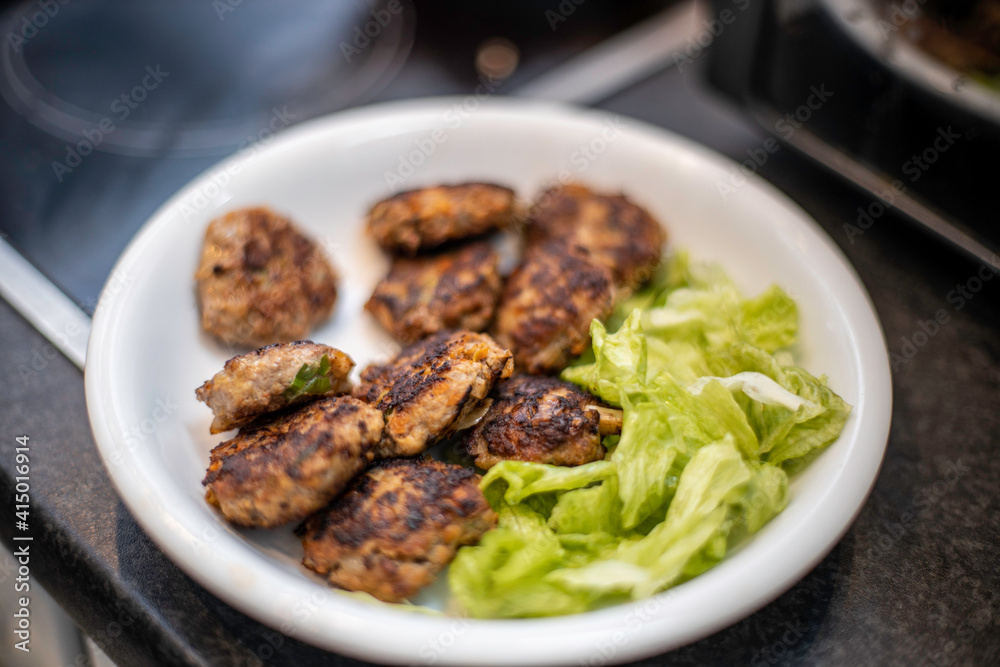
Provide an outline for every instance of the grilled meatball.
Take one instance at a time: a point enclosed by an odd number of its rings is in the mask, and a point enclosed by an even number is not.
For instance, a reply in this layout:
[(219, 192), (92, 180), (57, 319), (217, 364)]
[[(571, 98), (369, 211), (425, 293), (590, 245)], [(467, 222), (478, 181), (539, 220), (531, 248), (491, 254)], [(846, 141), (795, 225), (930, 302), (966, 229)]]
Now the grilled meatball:
[(579, 185), (570, 185), (547, 190), (540, 197), (527, 232), (529, 244), (556, 239), (587, 248), (595, 260), (611, 269), (617, 286), (630, 290), (646, 281), (661, 262), (666, 235), (664, 228), (646, 211), (623, 196), (599, 194)]
[(386, 251), (413, 256), (417, 250), (433, 248), (446, 242), (483, 234), (494, 229), (510, 224), (515, 217), (515, 195), (511, 189), (497, 185), (484, 183), (468, 183), (459, 185), (430, 187), (401, 193), (375, 204), (368, 215), (368, 230)]
[(589, 329), (592, 319), (603, 320), (611, 313), (615, 295), (611, 273), (606, 267), (593, 261), (586, 251), (554, 241), (528, 248), (522, 263), (507, 280), (498, 308), (494, 326), (495, 338), (499, 344), (512, 350), (518, 370), (533, 374), (558, 372), (586, 349), (590, 340)]
[[(196, 390), (197, 399), (204, 402), (213, 410), (214, 417), (210, 433), (218, 433), (247, 424), (257, 416), (320, 397), (348, 393), (352, 387), (348, 376), (355, 363), (348, 355), (334, 348), (306, 341), (274, 344), (228, 360), (222, 370)], [(300, 374), (299, 382), (293, 383)]]
[(384, 412), (387, 425), (377, 455), (381, 457), (412, 456), (454, 433), (465, 418), (479, 408), (497, 381), (508, 378), (514, 368), (510, 351), (499, 347), (488, 335), (469, 332), (442, 332), (403, 349), (394, 361), (382, 366), (369, 366), (361, 375), (362, 383), (354, 390), (356, 395)]
[(572, 384), (552, 377), (519, 375), (499, 385), (492, 395), (493, 402), (481, 420), (466, 436), (466, 447), (480, 468), (487, 469), (503, 460), (516, 460), (564, 466), (574, 466), (605, 458), (605, 449), (601, 443), (599, 411), (593, 408), (601, 402)]
[(324, 252), (294, 226), (290, 220), (266, 208), (250, 208), (235, 211), (214, 220), (208, 225), (201, 261), (196, 273), (202, 328), (224, 342), (253, 347), (305, 338), (314, 326), (330, 317), (337, 297), (337, 276)]
[(477, 242), (461, 248), (415, 258), (398, 258), (394, 260), (390, 273), (377, 287), (365, 307), (401, 343), (408, 344), (440, 331), (451, 329), (478, 331), (485, 329), (492, 317), (503, 284), (498, 272), (498, 255), (488, 243)]
[(220, 509), (227, 520), (241, 526), (274, 527), (290, 521), (300, 520), (324, 506), (345, 489), (349, 482), (373, 460), (374, 446), (379, 442), (384, 424), (383, 416), (379, 411), (354, 398), (344, 396), (319, 400), (299, 409), (266, 419), (242, 429), (236, 437), (220, 444), (211, 452), (209, 469), (203, 484), (207, 487), (206, 500)]
[(496, 525), (497, 518), (478, 486), (479, 476), (467, 468), (428, 459), (392, 459), (377, 463), (355, 482), (347, 492), (326, 508), (308, 518), (298, 530), (305, 549), (304, 565), (327, 578), (332, 585), (352, 591), (365, 591), (383, 601), (398, 602), (411, 597), (421, 588), (431, 583), (437, 575), (454, 557), (459, 546), (476, 543), (484, 533)]

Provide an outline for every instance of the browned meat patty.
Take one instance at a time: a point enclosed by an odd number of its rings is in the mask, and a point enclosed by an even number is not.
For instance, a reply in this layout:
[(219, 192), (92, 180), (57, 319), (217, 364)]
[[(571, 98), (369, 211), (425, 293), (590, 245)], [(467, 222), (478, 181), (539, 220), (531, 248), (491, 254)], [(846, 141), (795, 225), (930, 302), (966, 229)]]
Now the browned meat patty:
[(511, 223), (515, 216), (515, 195), (511, 189), (497, 185), (484, 183), (467, 183), (458, 185), (430, 187), (401, 193), (375, 204), (368, 216), (368, 229), (378, 243), (387, 251), (413, 256), (417, 250), (433, 248), (446, 242), (480, 235)]
[(633, 289), (649, 279), (662, 260), (663, 247), (666, 241), (666, 231), (647, 211), (631, 202), (625, 196), (600, 194), (578, 185), (568, 185), (545, 191), (540, 197), (527, 231), (529, 244), (554, 239), (581, 246), (589, 250), (595, 260), (607, 266), (612, 272), (617, 285), (626, 289)]
[(214, 417), (210, 433), (218, 433), (247, 424), (258, 416), (320, 397), (348, 393), (352, 387), (348, 377), (354, 363), (350, 357), (338, 349), (308, 341), (275, 344), (229, 359), (222, 370), (196, 390), (196, 396), (213, 410)]
[(304, 565), (327, 578), (332, 585), (352, 591), (365, 591), (385, 602), (399, 602), (409, 598), (434, 580), (439, 572), (453, 559), (458, 548), (463, 545), (475, 544), (485, 532), (495, 527), (497, 518), (479, 488), (479, 476), (467, 468), (428, 459), (392, 459), (377, 463), (355, 482), (347, 492), (328, 507), (309, 517), (297, 531), (302, 538), (305, 552)]
[(592, 319), (605, 320), (612, 311), (615, 294), (611, 273), (606, 267), (591, 260), (585, 251), (557, 242), (550, 242), (529, 247), (522, 263), (507, 280), (498, 308), (494, 328), (495, 338), (499, 344), (512, 350), (519, 371), (535, 374), (558, 372), (588, 347), (590, 340), (589, 329)]
[(253, 347), (305, 338), (314, 326), (330, 317), (337, 297), (337, 276), (324, 252), (294, 226), (290, 220), (266, 208), (251, 208), (234, 211), (214, 220), (208, 225), (200, 265), (195, 275), (201, 311), (202, 328), (227, 343)]
[(203, 484), (207, 487), (206, 500), (220, 509), (227, 520), (241, 526), (272, 527), (301, 519), (324, 506), (345, 489), (349, 482), (373, 460), (374, 447), (380, 440), (385, 421), (379, 411), (354, 398), (344, 396), (317, 400), (299, 409), (255, 423), (241, 430), (237, 436), (217, 446), (211, 453), (210, 466)]
[(497, 381), (510, 377), (513, 365), (511, 352), (499, 346), (488, 335), (469, 332), (441, 332), (403, 349), (394, 361), (382, 366), (370, 365), (361, 375), (362, 382), (353, 393), (384, 412), (387, 425), (377, 455), (381, 457), (408, 456), (419, 454), (431, 445), (453, 434), (466, 417), (478, 409)]
[(500, 384), (492, 394), (493, 402), (482, 419), (466, 436), (465, 443), (477, 466), (486, 470), (503, 460), (516, 460), (564, 466), (574, 466), (605, 458), (605, 447), (601, 444), (600, 413), (592, 407), (600, 405), (600, 401), (572, 384), (552, 377), (519, 375)]
[(488, 243), (476, 242), (460, 248), (414, 258), (396, 258), (388, 275), (377, 287), (365, 307), (401, 343), (408, 344), (440, 331), (454, 329), (481, 331), (487, 327), (493, 315), (503, 284), (498, 271), (498, 255)]

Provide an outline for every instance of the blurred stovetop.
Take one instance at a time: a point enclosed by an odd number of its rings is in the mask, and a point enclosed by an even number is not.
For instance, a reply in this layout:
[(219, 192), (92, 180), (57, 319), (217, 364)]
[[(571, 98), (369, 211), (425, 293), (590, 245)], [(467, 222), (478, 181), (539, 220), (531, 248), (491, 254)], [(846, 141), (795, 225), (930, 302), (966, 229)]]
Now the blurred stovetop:
[[(484, 79), (502, 95), (670, 3), (654, 0), (616, 4), (594, 0), (560, 9), (558, 3), (433, 3), (302, 0), (291, 12), (281, 0), (246, 2), (84, 0), (60, 5), (40, 29), (25, 27), (38, 10), (34, 3), (18, 5), (4, 14), (2, 34), (20, 36), (20, 40), (5, 39), (0, 119), (0, 233), (90, 314), (114, 260), (147, 217), (177, 189), (223, 156), (290, 125), (349, 106), (410, 97), (470, 93)], [(477, 70), (476, 59), (484, 47), (504, 64), (516, 53), (517, 67), (505, 80), (492, 75), (488, 62)]]

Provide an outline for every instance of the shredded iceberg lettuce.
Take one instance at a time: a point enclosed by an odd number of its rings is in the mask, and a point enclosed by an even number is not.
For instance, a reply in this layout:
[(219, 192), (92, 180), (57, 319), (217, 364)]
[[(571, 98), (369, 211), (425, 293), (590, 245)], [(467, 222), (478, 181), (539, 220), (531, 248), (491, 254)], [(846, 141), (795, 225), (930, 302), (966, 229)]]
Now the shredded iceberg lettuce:
[(450, 587), (467, 612), (474, 617), (534, 617), (580, 612), (624, 600), (644, 598), (698, 575), (719, 561), (736, 543), (759, 530), (786, 506), (788, 498), (787, 464), (819, 451), (838, 437), (851, 409), (824, 381), (797, 367), (782, 364), (798, 334), (798, 310), (793, 300), (776, 285), (755, 298), (745, 299), (719, 267), (692, 262), (681, 252), (668, 262), (651, 285), (624, 302), (609, 322), (613, 332), (596, 320), (591, 324), (592, 352), (561, 375), (624, 411), (622, 433), (605, 439), (607, 459), (572, 468), (511, 461), (500, 462), (481, 481), (486, 497), (499, 515), (499, 526), (475, 546), (461, 549), (450, 569)]

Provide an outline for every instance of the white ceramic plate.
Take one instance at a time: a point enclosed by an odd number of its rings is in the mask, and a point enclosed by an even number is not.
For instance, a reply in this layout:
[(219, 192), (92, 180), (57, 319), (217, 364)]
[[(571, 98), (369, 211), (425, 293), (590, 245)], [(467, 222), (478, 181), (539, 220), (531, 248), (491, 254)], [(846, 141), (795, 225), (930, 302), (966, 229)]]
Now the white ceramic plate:
[[(226, 602), (287, 635), (345, 654), (382, 662), (455, 665), (576, 664), (622, 661), (661, 652), (701, 638), (750, 614), (793, 585), (831, 549), (859, 511), (877, 475), (887, 439), (891, 408), (891, 386), (883, 334), (863, 286), (832, 242), (788, 199), (755, 176), (724, 201), (717, 188), (738, 166), (693, 143), (636, 121), (545, 103), (467, 98), (421, 101), (359, 109), (301, 125), (199, 177), (160, 208), (125, 251), (106, 286), (94, 320), (86, 371), (88, 408), (96, 441), (123, 500), (154, 541), (187, 573)], [(290, 215), (329, 250), (342, 276), (341, 296), (332, 320), (311, 337), (349, 351), (360, 367), (389, 355), (393, 346), (361, 307), (388, 264), (363, 232), (363, 218), (371, 203), (390, 194), (386, 174), (400, 171), (413, 172), (401, 187), (471, 180), (498, 181), (530, 196), (562, 174), (604, 188), (624, 190), (668, 225), (673, 246), (688, 248), (696, 258), (720, 261), (749, 294), (775, 282), (787, 289), (801, 307), (801, 363), (816, 374), (827, 373), (831, 386), (856, 408), (841, 437), (792, 483), (790, 506), (748, 543), (710, 571), (651, 600), (578, 615), (547, 619), (476, 621), (407, 612), (358, 599), (328, 588), (299, 565), (301, 547), (288, 531), (235, 531), (204, 502), (201, 483), (211, 447), (221, 439), (209, 435), (210, 411), (195, 400), (194, 390), (235, 353), (200, 333), (192, 279), (206, 225), (213, 217), (237, 207), (264, 203)]]
[[(836, 22), (842, 30), (873, 57), (882, 61), (900, 76), (946, 103), (957, 106), (974, 113), (992, 124), (1000, 123), (1000, 94), (993, 88), (978, 82), (975, 78), (953, 69), (907, 38), (891, 16), (886, 15), (885, 10), (889, 5), (871, 0), (820, 0), (827, 12)], [(917, 5), (894, 9), (906, 18), (915, 18), (918, 14), (910, 8)]]

